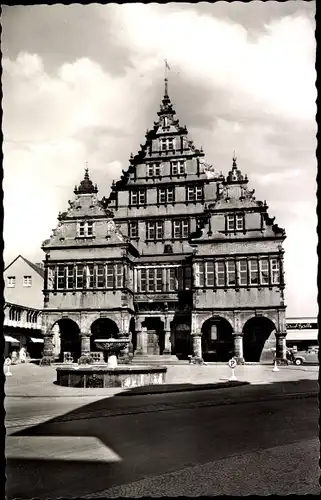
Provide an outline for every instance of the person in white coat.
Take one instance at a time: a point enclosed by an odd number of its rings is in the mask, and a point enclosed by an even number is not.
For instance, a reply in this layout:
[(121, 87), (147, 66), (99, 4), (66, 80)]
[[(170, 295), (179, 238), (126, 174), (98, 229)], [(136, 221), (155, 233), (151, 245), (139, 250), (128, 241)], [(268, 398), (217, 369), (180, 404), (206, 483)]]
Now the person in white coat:
[(23, 346), (20, 350), (19, 355), (19, 360), (21, 363), (25, 363), (26, 361), (26, 350)]

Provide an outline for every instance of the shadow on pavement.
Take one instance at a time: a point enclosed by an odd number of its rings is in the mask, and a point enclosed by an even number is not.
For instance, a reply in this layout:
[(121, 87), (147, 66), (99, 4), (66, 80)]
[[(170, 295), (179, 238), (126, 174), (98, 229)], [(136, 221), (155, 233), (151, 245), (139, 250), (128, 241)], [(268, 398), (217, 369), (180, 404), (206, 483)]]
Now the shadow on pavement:
[(70, 412), (14, 434), (11, 436), (66, 436), (70, 437), (91, 436), (96, 438), (120, 457), (121, 461), (95, 461), (55, 460), (54, 444), (52, 451), (53, 460), (30, 460), (22, 458), (7, 459), (7, 478), (6, 493), (9, 500), (15, 498), (51, 498), (89, 495), (113, 486), (129, 483), (146, 477), (170, 472), (224, 458), (234, 455), (318, 437), (318, 382), (313, 379), (257, 385), (241, 385), (236, 387), (208, 389), (209, 384), (199, 385), (197, 391), (177, 392), (145, 395), (137, 388), (85, 405)]

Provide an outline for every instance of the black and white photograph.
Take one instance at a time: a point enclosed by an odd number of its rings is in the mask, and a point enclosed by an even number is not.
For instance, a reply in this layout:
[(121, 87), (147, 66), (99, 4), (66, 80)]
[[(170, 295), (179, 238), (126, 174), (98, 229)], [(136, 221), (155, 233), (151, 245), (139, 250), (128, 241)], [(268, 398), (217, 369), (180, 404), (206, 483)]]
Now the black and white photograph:
[(287, 1), (215, 2), (22, 4), (1, 6), (3, 200), (4, 282), (3, 347), (6, 500), (80, 498), (84, 499), (270, 495), (320, 495), (318, 291), (317, 174), (316, 1), (292, 0)]

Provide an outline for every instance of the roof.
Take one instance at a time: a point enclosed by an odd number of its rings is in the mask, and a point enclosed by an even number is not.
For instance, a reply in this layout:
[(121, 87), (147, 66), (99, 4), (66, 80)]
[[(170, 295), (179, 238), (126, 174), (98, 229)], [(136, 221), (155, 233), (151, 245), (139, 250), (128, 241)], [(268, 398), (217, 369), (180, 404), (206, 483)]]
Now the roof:
[(36, 272), (43, 278), (44, 278), (44, 270), (24, 257), (20, 254), (3, 270), (5, 271), (15, 262), (20, 258), (21, 258)]

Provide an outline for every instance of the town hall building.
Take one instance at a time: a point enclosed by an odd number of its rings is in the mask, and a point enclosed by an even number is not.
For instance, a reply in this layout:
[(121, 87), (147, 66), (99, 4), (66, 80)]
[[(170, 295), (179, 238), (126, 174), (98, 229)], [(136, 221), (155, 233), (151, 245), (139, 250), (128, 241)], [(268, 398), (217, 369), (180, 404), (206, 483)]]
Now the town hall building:
[[(87, 362), (96, 350), (94, 339), (110, 337), (130, 337), (130, 353), (137, 359), (186, 359), (190, 355), (212, 361), (226, 361), (234, 356), (240, 361), (259, 361), (264, 345), (272, 332), (276, 339), (276, 353), (279, 360), (285, 359), (286, 322), (285, 318), (283, 248), (285, 233), (268, 214), (267, 203), (257, 200), (234, 155), (229, 172), (224, 176), (205, 162), (203, 149), (198, 149), (189, 138), (186, 127), (180, 125), (168, 94), (167, 79), (165, 79), (165, 92), (156, 121), (147, 133), (138, 153), (130, 156), (128, 168), (122, 172), (121, 179), (112, 184), (110, 196), (100, 198), (87, 170), (65, 212), (59, 214), (59, 222), (51, 237), (43, 243), (45, 274), (43, 320), (44, 346), (44, 361), (70, 354), (75, 361)], [(54, 331), (59, 325), (60, 348), (55, 350)]]

